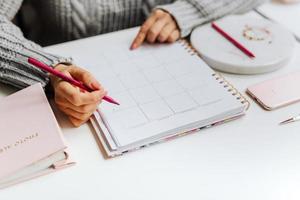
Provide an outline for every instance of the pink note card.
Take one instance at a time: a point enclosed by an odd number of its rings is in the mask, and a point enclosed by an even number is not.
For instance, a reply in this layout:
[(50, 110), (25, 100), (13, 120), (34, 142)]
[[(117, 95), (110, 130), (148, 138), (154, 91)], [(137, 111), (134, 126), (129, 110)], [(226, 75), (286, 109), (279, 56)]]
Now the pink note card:
[(40, 84), (36, 84), (0, 100), (0, 161), (1, 165), (0, 170), (0, 179), (43, 159), (53, 154), (66, 148), (61, 133), (61, 131), (50, 106), (43, 90)]

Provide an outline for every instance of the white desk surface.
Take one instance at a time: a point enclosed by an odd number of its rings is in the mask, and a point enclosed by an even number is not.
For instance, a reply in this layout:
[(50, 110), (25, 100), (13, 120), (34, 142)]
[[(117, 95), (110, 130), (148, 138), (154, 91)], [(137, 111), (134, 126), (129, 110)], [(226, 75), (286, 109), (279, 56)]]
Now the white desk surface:
[[(59, 121), (74, 158), (77, 162), (76, 166), (11, 187), (0, 191), (0, 200), (7, 200), (24, 198), (49, 200), (58, 199), (76, 200), (111, 199), (126, 199), (130, 200), (155, 199), (238, 200), (300, 200), (299, 186), (300, 182), (300, 122), (284, 126), (279, 126), (278, 122), (292, 115), (300, 113), (300, 103), (270, 112), (262, 110), (259, 106), (250, 99), (251, 106), (246, 116), (241, 119), (168, 142), (137, 151), (114, 159), (104, 160), (89, 126), (85, 125), (76, 129), (71, 127), (64, 116), (56, 112)], [(225, 74), (226, 78), (244, 93), (247, 86), (260, 81), (300, 69), (300, 46), (298, 44), (295, 56), (288, 66), (272, 73), (253, 76), (242, 76)], [(1, 85), (1, 97), (10, 94), (12, 90)], [(84, 52), (84, 48), (78, 50)]]
[(267, 17), (277, 22), (282, 24), (296, 35), (297, 35), (298, 40), (300, 41), (300, 26), (296, 23), (298, 18), (300, 15), (300, 3), (296, 4), (287, 4), (273, 3), (271, 4), (265, 4), (259, 7), (257, 10), (262, 13)]

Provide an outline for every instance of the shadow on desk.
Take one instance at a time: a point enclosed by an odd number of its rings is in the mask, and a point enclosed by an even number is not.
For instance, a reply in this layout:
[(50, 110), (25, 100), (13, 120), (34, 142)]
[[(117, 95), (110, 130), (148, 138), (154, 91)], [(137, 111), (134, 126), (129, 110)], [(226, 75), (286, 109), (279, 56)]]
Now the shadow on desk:
[(4, 84), (0, 83), (0, 88), (1, 92), (0, 95), (0, 99), (13, 93), (17, 91), (18, 89), (15, 88), (11, 86)]
[[(76, 127), (74, 127), (68, 119), (66, 115), (59, 110), (56, 106), (54, 101), (53, 100), (49, 100), (51, 106), (57, 120), (62, 130), (71, 129), (76, 129)], [(101, 143), (101, 142), (98, 137), (96, 132), (89, 121), (87, 123), (89, 133), (84, 132), (81, 134), (92, 134), (99, 148), (97, 149), (101, 150), (99, 152), (105, 160), (109, 159), (109, 158), (106, 154), (104, 148)], [(63, 132), (63, 134), (67, 134), (65, 133)], [(72, 134), (72, 131), (71, 132)]]

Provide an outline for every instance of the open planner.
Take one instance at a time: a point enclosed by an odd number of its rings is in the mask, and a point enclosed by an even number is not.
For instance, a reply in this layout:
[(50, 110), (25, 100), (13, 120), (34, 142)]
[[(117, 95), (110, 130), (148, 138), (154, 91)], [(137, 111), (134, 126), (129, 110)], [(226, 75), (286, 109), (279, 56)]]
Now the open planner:
[(229, 84), (219, 75), (212, 70), (185, 41), (179, 41), (173, 44), (157, 44), (151, 45), (145, 44), (136, 50), (129, 50), (130, 44), (139, 29), (134, 28), (91, 38), (82, 43), (80, 41), (68, 43), (76, 48), (86, 49), (85, 53), (81, 55), (76, 54), (72, 55), (76, 63), (87, 68), (101, 83), (108, 92), (108, 94), (119, 102), (120, 106), (114, 105), (103, 101), (100, 105), (98, 110), (91, 119), (93, 125), (106, 152), (110, 157), (166, 140), (229, 120), (244, 115), (248, 102)]

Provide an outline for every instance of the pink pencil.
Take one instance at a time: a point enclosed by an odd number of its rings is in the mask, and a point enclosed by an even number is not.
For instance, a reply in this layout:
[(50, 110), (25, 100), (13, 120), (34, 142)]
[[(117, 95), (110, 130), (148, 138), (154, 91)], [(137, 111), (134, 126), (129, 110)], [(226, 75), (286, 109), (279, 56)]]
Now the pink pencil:
[[(90, 92), (94, 91), (92, 89), (86, 86), (82, 83), (72, 78), (67, 76), (60, 72), (45, 64), (31, 57), (28, 58), (28, 63), (29, 63), (35, 66), (52, 74), (68, 82), (73, 85), (78, 87), (86, 91)], [(112, 98), (108, 96), (104, 96), (103, 99), (104, 100), (110, 103), (117, 104), (115, 105), (120, 105), (119, 103)]]
[(251, 58), (254, 58), (255, 56), (254, 54), (241, 44), (227, 33), (223, 30), (217, 25), (213, 22), (211, 24), (214, 29), (229, 41), (244, 53)]

